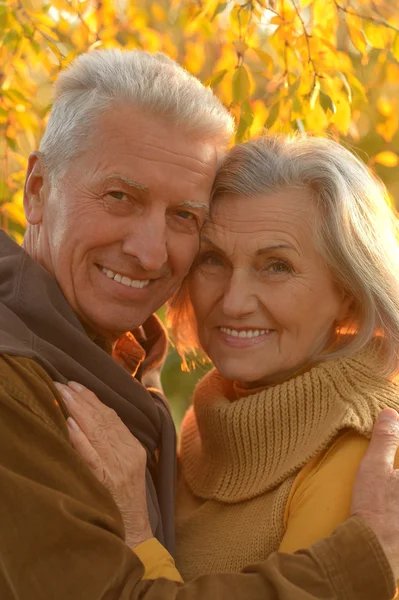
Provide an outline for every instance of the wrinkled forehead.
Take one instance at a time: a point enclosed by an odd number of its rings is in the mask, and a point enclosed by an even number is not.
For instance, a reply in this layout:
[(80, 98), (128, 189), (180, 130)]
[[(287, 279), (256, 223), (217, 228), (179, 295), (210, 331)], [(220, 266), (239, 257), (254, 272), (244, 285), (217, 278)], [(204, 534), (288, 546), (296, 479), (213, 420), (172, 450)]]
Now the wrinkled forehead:
[(224, 194), (217, 196), (212, 199), (209, 218), (206, 227), (227, 228), (232, 231), (251, 233), (252, 229), (261, 227), (267, 230), (277, 227), (294, 227), (302, 228), (313, 224), (318, 211), (317, 206), (310, 194), (303, 190), (294, 189), (250, 197), (233, 194)]

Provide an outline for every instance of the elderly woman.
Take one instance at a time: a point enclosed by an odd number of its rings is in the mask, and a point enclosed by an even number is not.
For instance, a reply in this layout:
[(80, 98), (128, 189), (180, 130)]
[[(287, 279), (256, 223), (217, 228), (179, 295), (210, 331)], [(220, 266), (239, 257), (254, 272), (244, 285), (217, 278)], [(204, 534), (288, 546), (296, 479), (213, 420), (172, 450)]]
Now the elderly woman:
[(249, 563), (260, 561), (276, 550), (292, 552), (329, 534), (349, 516), (353, 481), (375, 419), (383, 407), (399, 408), (398, 388), (393, 380), (399, 369), (399, 252), (396, 221), (387, 204), (383, 189), (356, 157), (333, 141), (308, 137), (266, 137), (232, 148), (216, 179), (210, 218), (203, 230), (201, 248), (195, 266), (171, 306), (169, 315), (178, 348), (182, 353), (200, 346), (216, 367), (200, 381), (182, 427), (177, 502), (177, 565), (185, 581), (203, 573), (238, 570)]

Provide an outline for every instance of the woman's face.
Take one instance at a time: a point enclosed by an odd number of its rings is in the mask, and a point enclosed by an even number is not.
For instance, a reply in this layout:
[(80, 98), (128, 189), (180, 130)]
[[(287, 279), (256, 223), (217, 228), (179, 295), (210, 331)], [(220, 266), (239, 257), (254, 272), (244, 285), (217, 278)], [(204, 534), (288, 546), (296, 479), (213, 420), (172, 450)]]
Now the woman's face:
[(346, 317), (351, 302), (334, 283), (327, 267), (316, 247), (315, 232), (315, 205), (305, 191), (292, 190), (248, 199), (233, 195), (216, 198), (213, 206), (211, 222), (204, 227), (200, 253), (190, 279), (189, 290), (197, 321), (198, 337), (204, 350), (225, 378), (238, 381), (245, 385), (264, 385), (276, 383), (311, 361), (313, 356), (331, 343), (335, 324)]

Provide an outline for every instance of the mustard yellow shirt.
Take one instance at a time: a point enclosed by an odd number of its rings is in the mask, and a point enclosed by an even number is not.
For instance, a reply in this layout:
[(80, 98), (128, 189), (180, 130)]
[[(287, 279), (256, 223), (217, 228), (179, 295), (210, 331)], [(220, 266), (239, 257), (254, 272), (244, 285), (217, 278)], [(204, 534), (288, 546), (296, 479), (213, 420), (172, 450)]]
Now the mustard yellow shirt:
[[(369, 445), (369, 440), (352, 430), (343, 432), (328, 448), (306, 464), (295, 479), (286, 507), (284, 520), (285, 524), (285, 534), (280, 546), (280, 551), (292, 553), (301, 548), (307, 548), (317, 541), (331, 534), (337, 526), (348, 518), (350, 513), (353, 486), (359, 465)], [(399, 454), (396, 455), (395, 468), (399, 468)]]
[[(282, 552), (292, 553), (302, 548), (308, 548), (318, 541), (332, 534), (336, 527), (349, 517), (354, 483), (359, 464), (365, 453), (370, 441), (354, 431), (344, 431), (328, 449), (317, 456), (301, 469), (293, 484), (286, 508), (284, 522), (286, 531), (279, 549)], [(154, 579), (158, 577), (165, 577), (175, 581), (183, 581), (175, 566), (173, 558), (156, 539), (152, 539), (133, 549), (145, 568), (144, 579)], [(395, 462), (395, 467), (399, 468), (399, 454)]]

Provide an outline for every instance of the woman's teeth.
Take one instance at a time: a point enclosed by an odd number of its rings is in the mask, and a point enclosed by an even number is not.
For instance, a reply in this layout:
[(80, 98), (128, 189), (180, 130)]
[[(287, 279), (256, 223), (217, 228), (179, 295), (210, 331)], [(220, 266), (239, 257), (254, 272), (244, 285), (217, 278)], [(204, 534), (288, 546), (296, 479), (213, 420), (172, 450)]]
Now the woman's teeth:
[(256, 330), (246, 330), (248, 331), (243, 330), (237, 331), (238, 330), (222, 327), (220, 327), (220, 331), (234, 337), (244, 338), (248, 338), (259, 337), (267, 334), (273, 331), (268, 329)]
[(133, 280), (128, 277), (114, 272), (106, 268), (102, 268), (102, 272), (108, 277), (128, 287), (139, 288), (143, 288), (149, 284), (149, 280)]

